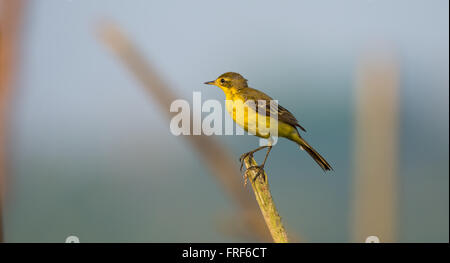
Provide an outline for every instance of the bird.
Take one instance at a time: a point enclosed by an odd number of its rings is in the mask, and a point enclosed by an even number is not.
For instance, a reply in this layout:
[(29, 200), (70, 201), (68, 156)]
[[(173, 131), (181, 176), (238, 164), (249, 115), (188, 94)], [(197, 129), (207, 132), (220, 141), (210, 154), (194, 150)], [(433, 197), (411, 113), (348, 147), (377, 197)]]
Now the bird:
[[(226, 99), (226, 109), (235, 122), (246, 131), (252, 134), (262, 138), (268, 139), (268, 144), (257, 148), (241, 155), (239, 159), (241, 164), (241, 172), (244, 163), (244, 159), (249, 156), (253, 157), (253, 154), (266, 148), (267, 150), (264, 160), (261, 165), (249, 166), (244, 176), (246, 184), (247, 178), (247, 171), (255, 169), (257, 173), (254, 178), (261, 174), (265, 166), (269, 154), (273, 146), (273, 129), (271, 133), (269, 124), (271, 119), (276, 124), (278, 137), (283, 137), (298, 144), (302, 150), (306, 151), (319, 166), (325, 171), (334, 170), (331, 166), (300, 134), (299, 130), (306, 132), (305, 128), (300, 125), (298, 121), (292, 113), (277, 103), (275, 105), (273, 99), (263, 92), (248, 86), (248, 80), (238, 73), (232, 72), (227, 72), (212, 81), (205, 82), (204, 84), (217, 86), (225, 93)], [(245, 114), (237, 114), (238, 111), (245, 112)], [(261, 124), (265, 117), (266, 122)]]

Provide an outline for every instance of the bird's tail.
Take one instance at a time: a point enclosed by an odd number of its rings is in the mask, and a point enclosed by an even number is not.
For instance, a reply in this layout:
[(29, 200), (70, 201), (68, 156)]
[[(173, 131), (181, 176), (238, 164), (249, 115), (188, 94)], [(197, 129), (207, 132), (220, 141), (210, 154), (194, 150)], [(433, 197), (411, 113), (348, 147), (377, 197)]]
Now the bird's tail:
[(329, 163), (311, 146), (302, 138), (298, 135), (293, 138), (295, 142), (299, 145), (301, 149), (305, 150), (316, 162), (324, 171), (334, 170), (333, 169)]

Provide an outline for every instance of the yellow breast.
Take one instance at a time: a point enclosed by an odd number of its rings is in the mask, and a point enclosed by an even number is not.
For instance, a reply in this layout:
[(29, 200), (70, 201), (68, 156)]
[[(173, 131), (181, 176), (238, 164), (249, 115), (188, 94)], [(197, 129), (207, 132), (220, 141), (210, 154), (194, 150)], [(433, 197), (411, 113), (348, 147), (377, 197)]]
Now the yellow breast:
[(236, 123), (249, 133), (263, 138), (268, 138), (270, 135), (270, 116), (265, 117), (257, 114), (257, 112), (247, 105), (242, 97), (235, 93), (230, 92), (226, 94), (226, 107), (227, 111)]

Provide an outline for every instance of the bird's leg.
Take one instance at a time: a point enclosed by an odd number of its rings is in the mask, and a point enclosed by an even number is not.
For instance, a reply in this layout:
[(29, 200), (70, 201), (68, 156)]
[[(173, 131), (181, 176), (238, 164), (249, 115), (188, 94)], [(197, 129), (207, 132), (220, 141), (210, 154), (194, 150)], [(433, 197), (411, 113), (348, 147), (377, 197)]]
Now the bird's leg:
[[(244, 185), (246, 184), (247, 180), (247, 172), (252, 169), (256, 169), (257, 171), (256, 175), (252, 178), (253, 182), (257, 179), (259, 175), (263, 174), (265, 164), (267, 160), (269, 154), (273, 146), (269, 145), (265, 157), (263, 162), (261, 165), (253, 166), (249, 167), (246, 171), (244, 177), (245, 180)], [(265, 176), (263, 179), (266, 180)]]
[[(263, 146), (256, 148), (256, 149), (249, 152), (245, 153), (240, 156), (239, 160), (241, 163), (240, 168), (241, 173), (243, 168), (245, 158), (250, 157), (248, 156), (253, 157), (253, 156), (254, 153), (270, 146)], [(246, 186), (248, 177), (248, 175), (247, 171), (248, 171), (247, 169), (244, 173), (243, 177), (244, 181), (244, 187)]]
[(240, 156), (239, 160), (241, 163), (240, 168), (241, 173), (243, 168), (245, 158), (249, 157), (247, 156), (253, 157), (253, 154), (256, 152), (268, 147), (272, 147), (265, 145), (267, 146), (263, 146), (256, 148), (256, 149), (249, 152), (245, 153)]

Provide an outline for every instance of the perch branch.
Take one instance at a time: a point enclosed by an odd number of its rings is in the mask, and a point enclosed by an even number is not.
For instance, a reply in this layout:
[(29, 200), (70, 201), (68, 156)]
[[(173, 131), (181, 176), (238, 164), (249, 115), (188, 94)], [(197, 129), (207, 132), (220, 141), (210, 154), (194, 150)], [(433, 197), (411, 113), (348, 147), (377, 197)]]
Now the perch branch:
[[(253, 170), (247, 170), (248, 175), (258, 204), (263, 215), (265, 221), (275, 243), (288, 243), (287, 233), (282, 223), (281, 218), (276, 208), (275, 204), (271, 195), (268, 181), (267, 174), (263, 170), (263, 176), (258, 176), (255, 178), (257, 171)], [(252, 166), (258, 165), (254, 159), (250, 156), (247, 156), (244, 160), (247, 169)]]

